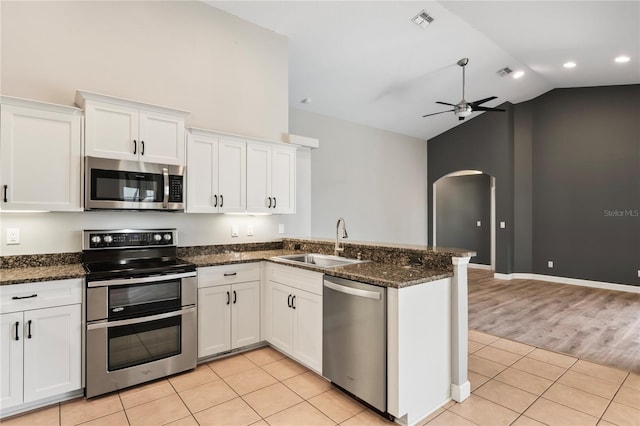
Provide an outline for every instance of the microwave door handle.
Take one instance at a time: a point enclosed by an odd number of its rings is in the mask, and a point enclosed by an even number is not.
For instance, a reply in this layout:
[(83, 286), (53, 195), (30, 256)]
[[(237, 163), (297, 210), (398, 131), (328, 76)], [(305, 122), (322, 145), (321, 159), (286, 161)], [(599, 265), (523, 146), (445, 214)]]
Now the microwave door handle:
[(163, 180), (164, 184), (163, 199), (163, 208), (168, 208), (169, 196), (169, 175), (168, 168), (164, 167), (163, 170)]

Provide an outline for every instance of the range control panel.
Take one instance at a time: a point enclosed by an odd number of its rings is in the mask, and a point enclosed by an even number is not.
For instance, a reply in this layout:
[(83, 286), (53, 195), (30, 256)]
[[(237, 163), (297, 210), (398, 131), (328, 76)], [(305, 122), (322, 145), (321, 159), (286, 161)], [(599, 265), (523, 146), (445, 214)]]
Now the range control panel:
[(87, 230), (83, 231), (83, 250), (115, 248), (133, 248), (163, 246), (177, 246), (177, 229), (127, 230)]

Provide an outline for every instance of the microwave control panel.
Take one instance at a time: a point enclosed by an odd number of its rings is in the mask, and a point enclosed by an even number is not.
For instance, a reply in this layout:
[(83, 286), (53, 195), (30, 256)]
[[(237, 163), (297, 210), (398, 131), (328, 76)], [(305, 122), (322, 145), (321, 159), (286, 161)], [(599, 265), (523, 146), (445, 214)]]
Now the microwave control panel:
[(176, 203), (183, 203), (183, 193), (184, 189), (183, 180), (183, 176), (171, 175), (169, 177), (169, 202)]

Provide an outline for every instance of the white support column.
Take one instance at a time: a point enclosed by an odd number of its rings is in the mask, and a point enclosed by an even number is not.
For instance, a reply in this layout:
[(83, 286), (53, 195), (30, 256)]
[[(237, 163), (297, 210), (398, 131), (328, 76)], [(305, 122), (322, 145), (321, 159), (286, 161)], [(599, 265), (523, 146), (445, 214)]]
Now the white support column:
[(470, 384), (467, 377), (468, 351), (468, 293), (467, 266), (471, 257), (452, 257), (454, 275), (452, 279), (451, 296), (451, 324), (452, 328), (451, 335), (451, 356), (452, 380), (451, 387), (452, 399), (458, 402), (461, 402), (470, 396)]

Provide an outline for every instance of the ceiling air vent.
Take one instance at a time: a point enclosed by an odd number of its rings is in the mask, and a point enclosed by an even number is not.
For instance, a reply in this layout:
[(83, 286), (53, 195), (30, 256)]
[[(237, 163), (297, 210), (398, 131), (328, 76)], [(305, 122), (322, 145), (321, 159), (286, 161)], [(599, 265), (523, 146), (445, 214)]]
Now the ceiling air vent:
[(514, 71), (508, 67), (506, 67), (501, 69), (496, 72), (498, 76), (503, 77), (504, 77), (512, 73)]
[(429, 15), (429, 14), (424, 11), (426, 10), (422, 10), (419, 14), (412, 18), (412, 22), (424, 29), (425, 28), (435, 19)]

